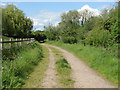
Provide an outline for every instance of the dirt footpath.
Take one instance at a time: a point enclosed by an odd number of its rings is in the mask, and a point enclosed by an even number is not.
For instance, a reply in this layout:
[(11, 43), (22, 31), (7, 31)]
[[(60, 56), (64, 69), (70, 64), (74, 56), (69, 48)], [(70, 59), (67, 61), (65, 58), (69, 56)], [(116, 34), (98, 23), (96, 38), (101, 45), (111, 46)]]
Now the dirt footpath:
[(49, 57), (49, 63), (47, 71), (46, 70), (45, 75), (46, 75), (43, 81), (42, 82), (42, 88), (53, 88), (57, 86), (56, 74), (55, 69), (55, 60), (52, 50), (50, 49), (46, 46), (48, 48), (50, 56)]
[[(114, 85), (102, 77), (98, 75), (95, 71), (87, 66), (87, 64), (86, 64), (81, 60), (74, 55), (67, 51), (60, 48), (59, 47), (46, 44), (41, 44), (49, 47), (52, 47), (58, 49), (58, 50), (63, 52), (63, 56), (67, 59), (68, 63), (71, 65), (72, 71), (72, 78), (75, 82), (74, 84), (74, 88), (116, 88)], [(47, 82), (51, 82), (52, 85), (54, 85), (56, 84), (54, 83), (52, 83), (52, 79), (54, 82), (54, 79), (50, 78), (51, 74), (52, 76), (54, 72), (55, 73), (54, 71), (49, 71), (49, 69), (46, 73), (50, 72), (48, 73), (50, 74), (46, 74), (49, 76), (47, 80), (44, 81)], [(54, 63), (54, 58), (51, 54), (51, 65), (50, 64), (49, 68), (54, 68), (54, 64), (53, 66), (52, 63)], [(48, 84), (44, 85), (44, 82), (43, 84), (44, 86), (49, 87), (51, 86), (51, 85), (49, 86)]]

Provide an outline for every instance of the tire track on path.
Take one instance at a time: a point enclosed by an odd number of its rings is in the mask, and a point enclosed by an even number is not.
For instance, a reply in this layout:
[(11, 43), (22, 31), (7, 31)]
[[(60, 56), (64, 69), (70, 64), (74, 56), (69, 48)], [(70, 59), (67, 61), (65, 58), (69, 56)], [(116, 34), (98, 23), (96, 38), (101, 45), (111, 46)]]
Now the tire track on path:
[(45, 72), (45, 76), (46, 75), (42, 82), (42, 88), (52, 88), (57, 86), (57, 82), (56, 77), (57, 79), (56, 75), (55, 66), (55, 61), (54, 54), (50, 48), (46, 45), (45, 45), (48, 49), (49, 51), (49, 55), (50, 53), (49, 57), (49, 61), (48, 68)]

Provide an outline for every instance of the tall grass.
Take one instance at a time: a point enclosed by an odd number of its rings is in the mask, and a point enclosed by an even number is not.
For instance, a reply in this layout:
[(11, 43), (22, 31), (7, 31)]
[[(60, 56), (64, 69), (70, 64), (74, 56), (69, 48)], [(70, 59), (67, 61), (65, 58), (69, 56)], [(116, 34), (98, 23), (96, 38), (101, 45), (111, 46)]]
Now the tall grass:
[(110, 52), (106, 50), (105, 50), (102, 48), (98, 48), (89, 46), (85, 46), (81, 44), (66, 44), (58, 42), (50, 41), (46, 43), (51, 44), (64, 48), (63, 49), (69, 50), (67, 51), (71, 52), (84, 61), (92, 68), (94, 68), (98, 73), (112, 82), (114, 83), (112, 84), (118, 85), (118, 59), (117, 54), (116, 56), (114, 52)]
[[(18, 49), (17, 48), (16, 50), (14, 46), (13, 50), (11, 50), (8, 52), (14, 53), (9, 56), (6, 58), (8, 59), (4, 58), (3, 57), (3, 62), (2, 66), (3, 70), (2, 77), (2, 88), (20, 88), (24, 83), (28, 76), (30, 72), (32, 72), (34, 66), (38, 64), (37, 63), (41, 60), (42, 56), (42, 49), (39, 43), (37, 42), (33, 42), (35, 43), (32, 43), (26, 46), (23, 46)], [(11, 60), (10, 56), (12, 56), (12, 55), (16, 55), (16, 58), (15, 58)], [(6, 55), (5, 52), (3, 56)], [(16, 51), (14, 52), (14, 48)], [(6, 54), (9, 55), (9, 53)]]

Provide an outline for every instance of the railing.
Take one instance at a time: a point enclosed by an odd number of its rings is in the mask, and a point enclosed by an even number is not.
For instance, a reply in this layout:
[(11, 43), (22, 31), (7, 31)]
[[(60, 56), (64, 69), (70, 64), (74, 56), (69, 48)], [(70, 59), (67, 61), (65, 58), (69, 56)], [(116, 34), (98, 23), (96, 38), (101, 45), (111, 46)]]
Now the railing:
[(2, 50), (2, 49), (7, 47), (8, 45), (4, 45), (6, 44), (10, 44), (9, 45), (10, 48), (12, 45), (13, 44), (17, 45), (16, 46), (20, 45), (20, 47), (22, 42), (26, 42), (28, 44), (33, 42), (34, 40), (34, 38), (18, 38), (14, 39), (10, 38), (11, 39), (7, 40), (1, 38), (0, 41), (0, 50)]

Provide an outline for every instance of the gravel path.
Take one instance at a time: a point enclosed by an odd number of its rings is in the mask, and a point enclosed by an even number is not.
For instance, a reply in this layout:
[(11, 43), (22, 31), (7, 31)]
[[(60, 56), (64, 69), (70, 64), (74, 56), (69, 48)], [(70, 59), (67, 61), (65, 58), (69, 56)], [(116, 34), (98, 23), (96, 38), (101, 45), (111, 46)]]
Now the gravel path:
[(51, 49), (47, 47), (47, 45), (45, 46), (48, 48), (50, 56), (49, 57), (49, 65), (47, 71), (46, 70), (45, 75), (46, 75), (42, 82), (42, 88), (52, 88), (57, 86), (57, 82), (56, 77), (57, 79), (56, 75), (55, 66), (55, 59), (53, 53)]
[[(71, 75), (73, 80), (75, 81), (74, 86), (74, 88), (117, 88), (114, 85), (102, 77), (98, 75), (95, 71), (87, 66), (87, 64), (86, 64), (81, 60), (74, 55), (67, 51), (56, 46), (45, 44), (41, 44), (49, 47), (52, 47), (58, 49), (58, 50), (63, 52), (63, 56), (67, 59), (68, 63), (71, 65), (72, 71), (72, 75)], [(55, 82), (56, 81), (55, 78), (52, 77), (55, 77), (55, 73), (54, 69), (55, 67), (54, 62), (55, 64), (54, 57), (51, 50), (49, 48), (50, 53), (51, 51), (50, 55), (50, 59), (49, 68), (46, 72), (47, 76), (44, 81), (43, 86), (46, 87), (51, 87), (55, 85), (56, 85)]]

